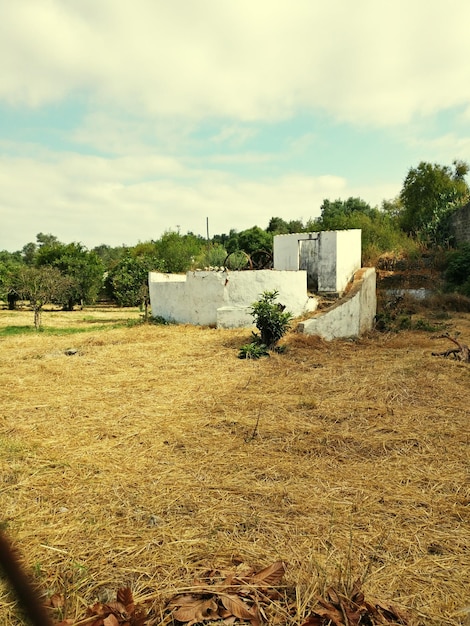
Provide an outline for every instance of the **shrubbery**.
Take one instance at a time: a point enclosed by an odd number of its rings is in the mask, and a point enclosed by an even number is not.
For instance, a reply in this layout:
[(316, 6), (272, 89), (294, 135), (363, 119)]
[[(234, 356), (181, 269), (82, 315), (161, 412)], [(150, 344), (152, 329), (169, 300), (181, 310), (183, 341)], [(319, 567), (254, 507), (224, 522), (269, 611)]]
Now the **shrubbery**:
[(240, 349), (239, 358), (259, 358), (262, 356), (269, 356), (269, 350), (274, 351), (282, 351), (277, 345), (280, 339), (285, 335), (289, 328), (292, 317), (291, 313), (285, 310), (285, 306), (275, 301), (279, 295), (277, 291), (266, 291), (261, 296), (259, 300), (252, 305), (252, 314), (259, 334), (252, 332), (253, 341), (249, 344), (246, 344)]
[(449, 254), (447, 261), (447, 265), (445, 273), (445, 277), (448, 285), (448, 289), (456, 291), (461, 294), (470, 297), (470, 244), (463, 244), (460, 248)]

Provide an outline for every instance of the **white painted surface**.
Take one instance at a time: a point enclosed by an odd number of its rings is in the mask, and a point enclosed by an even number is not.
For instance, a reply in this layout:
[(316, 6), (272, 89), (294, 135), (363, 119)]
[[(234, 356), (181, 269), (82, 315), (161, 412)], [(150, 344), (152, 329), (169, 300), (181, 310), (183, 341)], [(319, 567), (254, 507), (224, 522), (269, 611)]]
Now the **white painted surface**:
[[(275, 270), (292, 270), (307, 269), (309, 286), (316, 284), (319, 293), (341, 293), (346, 289), (347, 285), (355, 271), (361, 267), (361, 229), (350, 229), (337, 231), (323, 231), (315, 233), (298, 233), (275, 236), (273, 240), (274, 266)], [(307, 262), (309, 267), (304, 266)]]
[[(149, 272), (149, 286), (152, 315), (176, 322), (225, 328), (249, 327), (253, 325), (251, 307), (265, 291), (279, 291), (278, 302), (282, 304), (296, 317), (316, 310), (319, 299), (307, 297), (307, 270), (299, 270), (299, 265), (307, 261), (317, 266), (308, 268), (309, 279), (313, 275), (318, 277), (318, 292), (342, 293), (350, 285), (350, 291), (333, 306), (299, 325), (299, 329), (308, 334), (317, 334), (329, 340), (338, 337), (358, 336), (373, 326), (376, 313), (376, 280), (374, 267), (360, 269), (361, 253), (361, 230), (352, 229), (341, 231), (325, 231), (318, 233), (299, 233), (274, 237), (274, 270), (242, 271), (203, 271), (189, 272), (185, 275), (164, 274), (156, 272)], [(354, 283), (349, 285), (355, 271)]]
[(315, 314), (315, 316), (299, 325), (299, 331), (312, 335), (318, 335), (327, 340), (331, 340), (335, 338), (358, 336), (365, 332), (373, 327), (376, 311), (376, 276), (374, 268), (364, 268), (357, 273), (352, 287), (349, 293), (330, 308)]
[[(306, 278), (306, 271), (288, 271), (260, 270), (235, 272), (225, 271), (213, 271), (189, 272), (184, 276), (167, 275), (155, 272), (149, 272), (149, 286), (152, 316), (174, 321), (180, 323), (225, 327), (244, 327), (251, 326), (253, 322), (251, 315), (247, 318), (247, 309), (257, 300), (264, 291), (279, 291), (278, 300), (295, 316), (299, 316), (306, 312), (315, 310), (318, 300), (307, 297)], [(223, 310), (218, 314), (219, 309)]]
[(362, 231), (358, 229), (335, 231), (336, 235), (336, 292), (341, 293), (346, 289), (347, 285), (354, 273), (361, 268), (361, 245)]

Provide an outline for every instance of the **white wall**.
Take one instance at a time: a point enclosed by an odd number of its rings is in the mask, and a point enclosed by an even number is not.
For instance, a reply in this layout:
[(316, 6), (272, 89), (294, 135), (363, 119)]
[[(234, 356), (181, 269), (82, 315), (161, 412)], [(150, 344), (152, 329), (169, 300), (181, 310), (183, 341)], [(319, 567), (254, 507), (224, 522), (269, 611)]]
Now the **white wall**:
[(160, 317), (180, 323), (226, 327), (246, 327), (254, 322), (248, 310), (264, 291), (279, 291), (278, 300), (295, 316), (299, 316), (308, 311), (313, 311), (317, 305), (317, 299), (307, 297), (306, 278), (306, 271), (295, 272), (289, 271), (260, 270), (235, 272), (225, 271), (203, 271), (189, 272), (185, 275), (170, 275), (153, 272), (149, 272), (149, 286), (152, 316)]
[[(316, 233), (298, 233), (275, 236), (273, 241), (274, 265), (275, 270), (298, 270), (301, 266), (301, 247), (308, 247), (308, 257), (313, 266), (309, 270), (309, 286), (317, 282), (318, 292), (342, 293), (345, 289), (355, 271), (361, 267), (361, 229), (350, 229), (337, 231), (323, 231)], [(302, 264), (302, 269), (306, 268)]]
[(361, 245), (362, 231), (359, 229), (344, 230), (336, 231), (336, 292), (340, 293), (344, 291), (351, 278), (356, 271), (361, 268)]
[(359, 336), (373, 327), (376, 313), (376, 276), (374, 268), (364, 268), (355, 273), (354, 282), (350, 291), (343, 299), (338, 300), (336, 304), (328, 309), (318, 312), (311, 318), (299, 324), (299, 331), (311, 335), (318, 335), (328, 340), (341, 337)]

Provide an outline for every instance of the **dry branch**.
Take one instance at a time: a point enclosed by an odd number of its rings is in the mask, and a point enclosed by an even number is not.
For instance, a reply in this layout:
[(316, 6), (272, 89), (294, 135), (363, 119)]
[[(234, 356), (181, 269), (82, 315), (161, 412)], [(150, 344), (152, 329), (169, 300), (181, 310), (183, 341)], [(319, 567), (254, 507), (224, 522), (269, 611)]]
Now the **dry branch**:
[(443, 337), (447, 339), (457, 346), (457, 348), (449, 349), (445, 351), (436, 353), (436, 352), (431, 353), (434, 356), (442, 356), (446, 358), (452, 356), (456, 360), (464, 362), (470, 362), (470, 349), (466, 344), (460, 343), (457, 339), (450, 336), (448, 332), (435, 338), (439, 339)]

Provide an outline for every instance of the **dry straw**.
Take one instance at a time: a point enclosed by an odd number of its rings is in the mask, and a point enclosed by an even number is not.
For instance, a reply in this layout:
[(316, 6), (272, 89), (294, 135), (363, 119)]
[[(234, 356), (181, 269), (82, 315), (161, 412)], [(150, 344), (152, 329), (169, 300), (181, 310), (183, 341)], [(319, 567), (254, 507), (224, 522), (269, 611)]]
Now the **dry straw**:
[[(281, 601), (267, 617), (273, 623), (301, 624), (319, 594), (332, 584), (347, 591), (357, 577), (362, 579), (364, 592), (409, 611), (411, 624), (457, 625), (463, 622), (470, 591), (470, 525), (469, 444), (470, 365), (430, 356), (448, 345), (425, 332), (373, 335), (359, 340), (326, 342), (291, 332), (286, 339), (287, 353), (258, 361), (238, 360), (238, 348), (249, 340), (251, 333), (184, 326), (141, 325), (113, 328), (110, 319), (138, 318), (138, 312), (94, 310), (84, 312), (43, 314), (45, 326), (80, 327), (88, 332), (72, 335), (37, 334), (0, 337), (0, 523), (21, 552), (44, 595), (65, 594), (65, 606), (54, 617), (81, 619), (90, 603), (114, 598), (118, 587), (130, 585), (137, 601), (152, 601), (156, 616), (162, 616), (166, 600), (189, 587), (200, 571), (243, 562), (259, 568), (281, 559), (288, 564), (285, 579), (290, 615)], [(0, 625), (18, 624), (18, 609), (4, 585), (0, 598)], [(470, 314), (461, 313), (449, 320), (449, 333), (459, 331), (468, 344), (470, 337)], [(0, 327), (32, 323), (32, 313), (0, 311)]]

